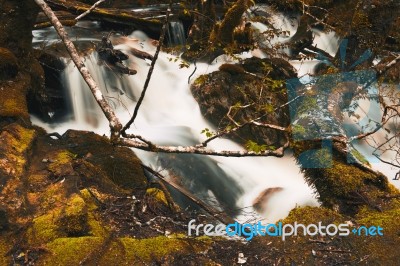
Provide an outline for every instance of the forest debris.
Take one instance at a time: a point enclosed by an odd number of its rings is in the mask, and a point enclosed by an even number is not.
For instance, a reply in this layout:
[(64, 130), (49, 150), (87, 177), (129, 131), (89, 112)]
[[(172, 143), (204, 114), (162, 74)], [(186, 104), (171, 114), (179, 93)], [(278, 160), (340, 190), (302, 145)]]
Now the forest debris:
[(119, 72), (124, 74), (133, 75), (137, 73), (137, 71), (129, 68), (124, 65), (122, 61), (126, 60), (130, 57), (121, 51), (114, 48), (110, 40), (109, 41), (109, 36), (103, 36), (102, 40), (99, 47), (97, 49), (98, 55), (99, 53), (99, 58), (106, 63), (106, 65), (113, 69), (117, 70)]

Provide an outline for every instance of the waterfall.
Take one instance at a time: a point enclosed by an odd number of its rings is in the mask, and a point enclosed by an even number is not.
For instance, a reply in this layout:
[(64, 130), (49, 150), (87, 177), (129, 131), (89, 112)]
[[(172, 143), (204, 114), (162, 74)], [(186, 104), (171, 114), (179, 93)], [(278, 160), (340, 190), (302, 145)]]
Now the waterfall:
[[(278, 187), (284, 188), (270, 196), (263, 218), (269, 221), (275, 221), (285, 217), (293, 207), (307, 205), (318, 205), (311, 189), (306, 185), (302, 175), (293, 158), (289, 154), (281, 158), (231, 158), (212, 156), (156, 154), (138, 150), (133, 150), (144, 163), (158, 170), (168, 168), (182, 178), (181, 182), (191, 192), (208, 203), (221, 208), (243, 220), (249, 218), (237, 209), (246, 208), (246, 212), (251, 212), (253, 201), (266, 189)], [(160, 53), (147, 93), (131, 131), (144, 136), (155, 143), (167, 145), (189, 145), (200, 142), (206, 138), (199, 133), (205, 128), (216, 130), (201, 115), (199, 106), (191, 94), (187, 80), (195, 66), (181, 69), (178, 62), (171, 60), (172, 55)], [(104, 65), (99, 65), (95, 53), (86, 58), (85, 63), (99, 85), (106, 98), (114, 108), (123, 123), (128, 121), (143, 87), (149, 67), (149, 62), (130, 56), (128, 63), (129, 67), (137, 70), (137, 74), (133, 76), (121, 75), (112, 71)], [(69, 91), (69, 99), (73, 112), (71, 119), (66, 122), (55, 124), (46, 124), (32, 116), (33, 122), (51, 132), (57, 131), (61, 134), (68, 129), (91, 130), (99, 134), (109, 134), (108, 124), (76, 68), (70, 63), (64, 73), (65, 84)], [(129, 49), (134, 48), (153, 54), (156, 49), (144, 33), (137, 31), (126, 37), (115, 37), (113, 43), (119, 43), (115, 48), (130, 54)], [(192, 81), (198, 76), (215, 71), (227, 59), (222, 56), (210, 65), (202, 63), (197, 63), (197, 70)], [(243, 150), (241, 146), (227, 139), (219, 139), (210, 143), (208, 147), (219, 150), (226, 149)], [(249, 52), (246, 56), (252, 56)], [(171, 174), (164, 171), (166, 175)]]
[(180, 21), (172, 21), (169, 23), (168, 34), (168, 42), (169, 46), (181, 45), (185, 45), (186, 40), (184, 27), (182, 22)]

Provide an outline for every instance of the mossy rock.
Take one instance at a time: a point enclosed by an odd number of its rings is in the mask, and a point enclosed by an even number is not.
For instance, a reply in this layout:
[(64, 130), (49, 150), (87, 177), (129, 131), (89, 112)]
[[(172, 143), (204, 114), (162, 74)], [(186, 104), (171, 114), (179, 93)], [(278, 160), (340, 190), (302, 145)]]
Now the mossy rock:
[(59, 226), (58, 229), (66, 233), (70, 237), (82, 236), (86, 235), (89, 231), (88, 218), (88, 214), (85, 201), (84, 202), (83, 198), (77, 195), (72, 195), (67, 205), (62, 212), (57, 222)]
[(50, 251), (43, 256), (37, 263), (37, 265), (46, 265), (50, 263), (53, 265), (77, 265), (84, 262), (90, 265), (133, 265), (160, 261), (165, 255), (188, 254), (195, 253), (207, 250), (209, 241), (205, 239), (193, 240), (191, 241), (185, 237), (173, 235), (169, 237), (162, 236), (158, 237), (141, 239), (127, 238), (119, 238), (113, 239), (97, 237), (57, 238), (46, 245), (46, 249)]
[(69, 151), (77, 155), (78, 158), (84, 158), (88, 162), (102, 170), (115, 184), (125, 189), (144, 188), (147, 182), (147, 180), (145, 176), (139, 160), (135, 154), (128, 148), (113, 146), (109, 140), (92, 132), (77, 131), (69, 130), (64, 136), (63, 141), (67, 146)]
[(314, 188), (318, 193), (318, 199), (325, 207), (337, 209), (340, 213), (353, 216), (357, 213), (360, 207), (365, 206), (373, 206), (377, 209), (384, 207), (387, 203), (382, 199), (387, 195), (394, 195), (399, 191), (389, 184), (387, 177), (380, 173), (369, 170), (367, 164), (364, 168), (359, 165), (349, 163), (346, 157), (339, 151), (345, 149), (339, 145), (333, 145), (332, 149), (322, 148), (319, 144), (309, 141), (295, 142), (292, 146), (294, 150), (294, 154), (297, 159), (299, 164), (304, 164), (306, 161), (319, 168), (302, 168), (307, 183)]
[[(31, 148), (36, 135), (35, 131), (31, 129), (25, 128), (19, 125), (20, 124), (13, 123), (2, 128), (2, 132), (0, 134), (0, 173), (3, 173), (0, 176), (18, 176), (22, 175), (27, 162), (27, 158), (28, 152)], [(0, 181), (1, 184), (1, 178)]]
[(9, 50), (5, 48), (0, 47), (0, 81), (2, 81), (15, 78), (19, 70), (18, 61), (15, 55)]
[(26, 94), (30, 86), (31, 78), (29, 74), (23, 73), (19, 73), (13, 81), (13, 82), (0, 82), (0, 86), (3, 88), (0, 91), (0, 116), (11, 117), (22, 117), (26, 122), (29, 118), (29, 116), (27, 107)]
[[(251, 58), (245, 60), (240, 64), (223, 64), (218, 71), (205, 75), (201, 75), (194, 82), (191, 87), (192, 93), (199, 105), (202, 113), (208, 120), (221, 130), (225, 130), (235, 126), (226, 115), (232, 106), (231, 115), (239, 124), (262, 116), (261, 122), (278, 125), (284, 127), (288, 126), (290, 121), (287, 108), (277, 108), (287, 102), (287, 94), (284, 86), (285, 80), (296, 77), (296, 73), (290, 64), (281, 59), (267, 59)], [(267, 128), (262, 128), (252, 125), (247, 125), (233, 133), (227, 136), (244, 145), (250, 140), (260, 146), (265, 145), (269, 148), (279, 147), (286, 142), (285, 135), (278, 131)], [(246, 105), (250, 105), (246, 108), (239, 108)]]
[(7, 212), (5, 210), (1, 209), (0, 210), (0, 232), (7, 229), (8, 227), (8, 223)]
[(11, 246), (8, 238), (7, 237), (7, 236), (0, 235), (0, 265), (10, 265), (11, 263), (11, 259), (7, 254), (12, 247)]

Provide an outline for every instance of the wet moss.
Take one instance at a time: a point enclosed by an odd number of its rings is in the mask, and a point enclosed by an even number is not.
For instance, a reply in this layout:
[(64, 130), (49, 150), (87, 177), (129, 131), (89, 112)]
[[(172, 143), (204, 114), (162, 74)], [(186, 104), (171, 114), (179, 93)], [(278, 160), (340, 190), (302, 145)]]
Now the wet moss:
[(89, 191), (88, 189), (84, 189), (80, 191), (80, 195), (84, 200), (86, 204), (85, 208), (88, 210), (87, 217), (87, 223), (89, 227), (89, 235), (101, 237), (106, 237), (110, 234), (110, 230), (107, 225), (104, 224), (100, 222), (100, 220), (95, 212), (98, 208), (97, 202)]
[(76, 131), (70, 130), (65, 135), (65, 143), (68, 150), (80, 158), (84, 156), (85, 160), (103, 172), (115, 184), (124, 189), (130, 190), (137, 188), (145, 188), (147, 181), (139, 160), (132, 150), (122, 147), (116, 147), (112, 145), (108, 139), (91, 132)]
[(12, 82), (4, 83), (0, 84), (1, 88), (0, 93), (1, 93), (0, 102), (0, 116), (17, 117), (21, 117), (25, 119), (29, 118), (27, 107), (26, 96), (27, 91), (30, 85), (30, 75), (24, 74), (19, 74)]
[(164, 256), (171, 255), (196, 253), (208, 249), (209, 239), (198, 239), (190, 241), (184, 237), (175, 235), (170, 237), (161, 236), (159, 237), (140, 239), (128, 238), (118, 238), (114, 239), (98, 237), (59, 238), (47, 244), (46, 248), (49, 252), (42, 257), (37, 265), (46, 265), (50, 263), (52, 265), (77, 265), (83, 262), (92, 263), (98, 265), (132, 265), (160, 261)]
[(324, 223), (339, 223), (344, 222), (344, 217), (340, 214), (331, 209), (326, 208), (322, 207), (313, 207), (308, 206), (304, 207), (298, 207), (291, 210), (289, 214), (282, 222), (284, 224), (292, 224), (295, 222), (305, 224), (314, 224), (320, 221)]
[(10, 265), (11, 263), (11, 258), (8, 256), (7, 255), (8, 251), (12, 248), (11, 247), (8, 240), (5, 236), (1, 236), (0, 234), (0, 265)]
[(66, 235), (59, 231), (56, 222), (60, 212), (59, 210), (55, 210), (57, 211), (52, 211), (46, 214), (33, 219), (32, 225), (28, 230), (26, 234), (26, 238), (29, 244), (33, 246), (38, 245), (52, 241), (55, 239)]
[(20, 176), (24, 172), (24, 168), (27, 162), (27, 158), (26, 158), (28, 151), (32, 146), (33, 141), (36, 136), (35, 131), (30, 129), (25, 128), (17, 124), (12, 124), (3, 128), (3, 130), (0, 135), (0, 159), (1, 171), (5, 171), (7, 175)]
[(207, 248), (209, 241), (205, 240), (201, 240), (193, 241), (189, 242), (187, 238), (177, 235), (169, 237), (162, 236), (151, 238), (142, 239), (122, 238), (120, 240), (124, 247), (126, 255), (125, 261), (137, 261), (138, 258), (146, 262), (157, 260), (167, 255), (188, 253), (204, 251)]
[(83, 236), (87, 234), (89, 230), (88, 219), (88, 215), (86, 206), (85, 202), (81, 196), (75, 194), (71, 196), (67, 205), (58, 219), (57, 223), (59, 226), (58, 230), (66, 233), (69, 237)]
[(169, 206), (168, 201), (163, 191), (159, 189), (155, 188), (148, 188), (146, 191), (146, 195), (150, 196), (157, 200), (157, 202), (164, 204), (165, 206)]
[(52, 158), (49, 160), (53, 161), (48, 165), (47, 169), (53, 173), (57, 177), (69, 175), (73, 173), (72, 162), (76, 157), (76, 155), (66, 150), (62, 150), (57, 152), (55, 155), (51, 156)]
[(18, 62), (18, 61), (15, 55), (9, 50), (5, 48), (0, 47), (0, 81), (2, 80), (13, 79), (17, 74), (19, 69)]
[(357, 216), (357, 222), (358, 226), (364, 226), (368, 227), (373, 226), (379, 226), (382, 228), (383, 236), (375, 235), (377, 236), (365, 236), (359, 237), (353, 236), (351, 239), (353, 245), (360, 253), (366, 256), (368, 255), (368, 260), (371, 265), (398, 265), (398, 249), (400, 241), (400, 200), (396, 199), (391, 202), (391, 205), (381, 212), (376, 210), (372, 210), (367, 207), (363, 207), (359, 212)]
[(87, 237), (63, 238), (58, 238), (51, 242), (46, 245), (46, 247), (50, 252), (46, 254), (42, 257), (38, 263), (38, 265), (79, 265), (83, 261), (94, 251), (99, 249), (104, 241), (104, 239), (100, 237), (95, 237), (85, 236)]

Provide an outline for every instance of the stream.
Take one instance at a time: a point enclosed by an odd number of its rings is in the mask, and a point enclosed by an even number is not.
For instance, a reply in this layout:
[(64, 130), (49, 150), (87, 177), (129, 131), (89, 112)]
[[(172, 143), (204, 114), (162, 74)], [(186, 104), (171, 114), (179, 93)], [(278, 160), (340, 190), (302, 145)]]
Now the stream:
[[(305, 182), (298, 166), (288, 150), (283, 158), (264, 158), (254, 157), (234, 158), (185, 154), (165, 154), (133, 150), (143, 163), (171, 179), (179, 178), (179, 183), (197, 197), (216, 208), (223, 210), (240, 221), (246, 221), (255, 217), (268, 222), (274, 222), (285, 217), (295, 206), (318, 206), (314, 192)], [(152, 76), (146, 96), (141, 106), (137, 117), (129, 132), (143, 136), (157, 144), (186, 146), (199, 143), (206, 138), (201, 132), (204, 128), (217, 129), (203, 118), (198, 105), (191, 93), (188, 79), (194, 69), (194, 64), (186, 68), (179, 68), (180, 59), (174, 62), (176, 56), (161, 52)], [(136, 31), (127, 36), (114, 35), (111, 39), (115, 48), (123, 51), (130, 56), (126, 63), (129, 68), (137, 70), (137, 74), (132, 76), (122, 75), (113, 71), (104, 65), (100, 65), (96, 51), (85, 58), (86, 65), (123, 124), (129, 120), (140, 94), (151, 62), (133, 57), (129, 51), (134, 48), (153, 54), (156, 48), (151, 40), (142, 31)], [(57, 132), (61, 134), (70, 129), (93, 131), (101, 135), (109, 135), (108, 123), (75, 66), (70, 61), (65, 59), (66, 67), (61, 76), (67, 93), (66, 97), (70, 111), (66, 116), (51, 123), (45, 122), (32, 114), (33, 123), (44, 128), (49, 132)], [(81, 22), (68, 31), (72, 39), (79, 38), (79, 42), (97, 42), (102, 35), (96, 22)], [(317, 46), (331, 54), (336, 54), (339, 43), (333, 32), (327, 34), (314, 31)], [(198, 76), (216, 71), (221, 64), (228, 62), (233, 63), (234, 59), (221, 55), (210, 64), (197, 63), (197, 69), (190, 82), (194, 81)], [(35, 46), (49, 46), (58, 39), (53, 28), (33, 31)], [(241, 146), (234, 142), (226, 139), (218, 139), (209, 143), (209, 147), (219, 150), (244, 150)], [(312, 72), (317, 60), (291, 61), (301, 77)], [(252, 206), (256, 198), (267, 189), (274, 191), (269, 198), (262, 213), (256, 213)], [(183, 43), (182, 28), (178, 21), (170, 25), (170, 39), (173, 44)], [(296, 22), (286, 20), (281, 16), (276, 16), (276, 23), (282, 23), (280, 28), (290, 30), (292, 36), (297, 28)], [(390, 177), (394, 176), (392, 168), (374, 164), (374, 168), (382, 171)], [(173, 193), (174, 199), (184, 207), (189, 203), (177, 193)], [(240, 57), (264, 56), (260, 50), (244, 53)], [(255, 28), (264, 27), (258, 23)]]

